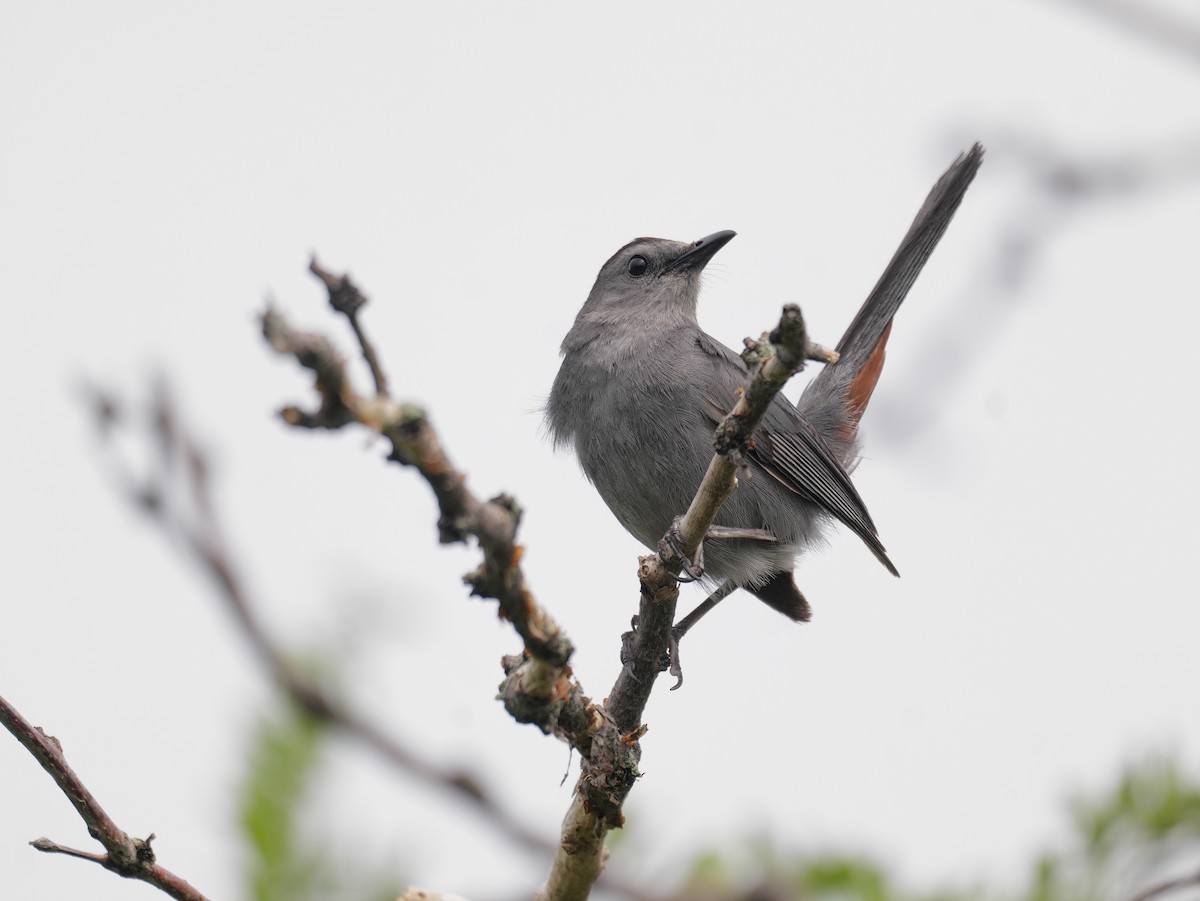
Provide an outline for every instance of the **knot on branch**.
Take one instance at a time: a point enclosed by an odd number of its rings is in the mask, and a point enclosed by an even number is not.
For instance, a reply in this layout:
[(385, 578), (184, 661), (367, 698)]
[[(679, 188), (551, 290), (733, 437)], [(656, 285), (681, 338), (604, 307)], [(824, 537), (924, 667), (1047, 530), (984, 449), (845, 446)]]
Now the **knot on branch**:
[(514, 498), (506, 494), (502, 494), (490, 499), (478, 508), (475, 514), (476, 518), (475, 528), (486, 554), (498, 556), (496, 562), (503, 571), (516, 566), (520, 561), (522, 549), (514, 543), (522, 512), (520, 505)]
[[(430, 454), (426, 432), (430, 427), (427, 416), (423, 408), (418, 405), (410, 403), (402, 403), (393, 407), (388, 417), (382, 422), (380, 432), (392, 443), (392, 448), (388, 455), (388, 459), (401, 464), (422, 469), (427, 465), (427, 458)], [(443, 471), (444, 467), (439, 465), (438, 469)]]
[(753, 377), (742, 393), (734, 409), (718, 426), (714, 435), (714, 447), (719, 455), (735, 455), (752, 446), (754, 431), (773, 398), (792, 375), (803, 370), (806, 361), (836, 362), (839, 354), (809, 340), (805, 323), (800, 308), (793, 303), (783, 306), (778, 325), (758, 340), (744, 339), (745, 349), (741, 356), (749, 366), (756, 366)]
[(556, 736), (578, 751), (585, 758), (592, 754), (593, 738), (608, 722), (601, 709), (594, 705), (574, 681), (569, 667), (552, 667), (526, 653), (521, 655), (505, 656), (502, 661), (506, 676), (499, 686), (497, 697), (510, 715), (519, 722), (535, 725), (544, 733)]
[(642, 596), (651, 603), (660, 604), (674, 601), (678, 595), (678, 582), (670, 567), (667, 557), (675, 554), (671, 542), (661, 542), (658, 553), (639, 557), (638, 579)]
[(416, 438), (424, 427), (428, 425), (427, 415), (423, 407), (412, 403), (401, 403), (395, 408), (396, 412), (389, 425), (389, 434), (394, 430), (395, 434), (401, 437)]
[(625, 823), (621, 807), (624, 800), (641, 774), (638, 765), (640, 758), (640, 746), (636, 741), (627, 744), (620, 733), (614, 729), (612, 736), (605, 734), (605, 741), (593, 740), (590, 755), (581, 759), (582, 772), (579, 787), (587, 809), (608, 829), (619, 828)]
[(769, 333), (763, 332), (758, 340), (748, 337), (743, 339), (744, 348), (740, 356), (747, 366), (752, 368), (757, 366), (774, 354), (774, 349), (770, 341)]
[(151, 833), (144, 839), (133, 838), (133, 843), (136, 850), (136, 858), (139, 864), (144, 865), (154, 864), (156, 861), (156, 856), (151, 844), (156, 837), (155, 833)]
[(284, 407), (280, 412), (281, 417), (288, 425), (313, 429), (338, 429), (358, 419), (353, 404), (354, 394), (346, 375), (344, 360), (329, 341), (321, 335), (293, 330), (284, 316), (272, 307), (268, 307), (261, 316), (262, 334), (269, 344), (278, 353), (294, 356), (301, 365), (314, 373), (315, 386), (320, 398), (320, 408), (312, 413), (295, 406)]
[(336, 275), (320, 265), (314, 256), (310, 261), (309, 270), (325, 284), (328, 294), (331, 307), (336, 311), (352, 319), (366, 303), (368, 299), (352, 281), (348, 274)]
[(713, 445), (718, 454), (727, 455), (750, 446), (751, 439), (750, 429), (745, 428), (744, 418), (731, 414), (719, 423), (714, 433)]
[(488, 800), (487, 795), (477, 779), (470, 773), (463, 771), (450, 773), (447, 780), (447, 785), (469, 798), (478, 802), (484, 802)]
[[(495, 597), (510, 595), (518, 588), (519, 564), (524, 550), (514, 542), (521, 513), (519, 505), (514, 499), (506, 495), (500, 495), (484, 503), (470, 513), (466, 511), (453, 522), (439, 521), (439, 529), (444, 532), (450, 529), (462, 529), (464, 534), (476, 534), (485, 558), (481, 566), (467, 575), (464, 580), (472, 587), (472, 596)], [(501, 609), (507, 615), (509, 611)]]
[(767, 337), (784, 365), (791, 367), (793, 373), (803, 368), (807, 338), (807, 331), (799, 306), (795, 304), (788, 304), (783, 307), (780, 321)]
[[(503, 511), (511, 523), (514, 532), (519, 527), (523, 513), (523, 510), (516, 498), (506, 493), (502, 493), (490, 499), (483, 509), (495, 508)], [(520, 551), (519, 547), (515, 550)]]

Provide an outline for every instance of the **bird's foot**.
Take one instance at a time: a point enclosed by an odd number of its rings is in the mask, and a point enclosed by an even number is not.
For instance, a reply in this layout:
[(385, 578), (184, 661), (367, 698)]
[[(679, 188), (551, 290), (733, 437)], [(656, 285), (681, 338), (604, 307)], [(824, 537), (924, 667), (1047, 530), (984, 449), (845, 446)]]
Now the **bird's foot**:
[(623, 666), (628, 665), (632, 659), (633, 655), (633, 644), (636, 634), (639, 617), (635, 614), (631, 620), (631, 626), (630, 630), (622, 634), (621, 639), (620, 661)]
[(658, 550), (659, 554), (665, 559), (673, 559), (681, 562), (681, 571), (687, 574), (687, 579), (682, 576), (677, 577), (677, 581), (684, 583), (700, 580), (704, 575), (704, 563), (703, 542), (696, 548), (694, 559), (683, 552), (683, 540), (679, 530), (679, 526), (682, 516), (676, 516), (667, 532), (660, 543)]
[[(621, 635), (621, 642), (620, 661), (623, 666), (627, 665), (633, 660), (633, 645), (637, 632), (639, 621), (638, 615), (634, 615), (631, 620), (631, 629)], [(664, 653), (659, 663), (659, 672), (666, 671), (672, 666), (672, 659), (669, 651)]]
[(737, 585), (732, 581), (727, 580), (719, 585), (704, 601), (671, 628), (668, 643), (669, 671), (677, 680), (671, 690), (676, 690), (683, 684), (683, 678), (680, 657), (680, 643), (683, 637), (699, 620), (736, 589)]

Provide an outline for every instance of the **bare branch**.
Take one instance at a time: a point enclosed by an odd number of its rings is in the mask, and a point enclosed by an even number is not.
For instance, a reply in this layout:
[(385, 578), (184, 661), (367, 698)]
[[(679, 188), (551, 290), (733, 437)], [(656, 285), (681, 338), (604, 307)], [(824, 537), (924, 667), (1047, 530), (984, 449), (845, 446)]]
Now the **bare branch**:
[(322, 404), (316, 412), (307, 413), (291, 406), (280, 413), (287, 423), (306, 428), (338, 428), (355, 421), (385, 437), (393, 447), (388, 459), (416, 468), (429, 484), (439, 504), (439, 540), (443, 543), (463, 542), (474, 536), (484, 553), (483, 565), (465, 577), (474, 595), (498, 599), (502, 612), (521, 636), (530, 655), (553, 667), (564, 668), (574, 650), (568, 638), (528, 590), (520, 564), (521, 548), (514, 542), (521, 511), (513, 498), (503, 494), (483, 503), (469, 490), (464, 477), (451, 462), (424, 411), (415, 405), (397, 403), (385, 396), (363, 397), (354, 393), (344, 372), (344, 362), (327, 341), (319, 336), (293, 330), (278, 311), (268, 310), (262, 318), (263, 335), (277, 352), (289, 354), (314, 373)]
[(1177, 191), (1200, 177), (1200, 138), (1193, 133), (1139, 148), (1132, 147), (1121, 151), (1087, 155), (1059, 147), (1044, 137), (1014, 128), (997, 134), (992, 143), (1002, 159), (1014, 160), (1024, 167), (1033, 182), (1041, 191), (1062, 201), (1105, 200), (1153, 191)]
[(105, 854), (95, 854), (65, 847), (43, 837), (30, 843), (33, 847), (46, 853), (60, 853), (94, 862), (122, 876), (147, 882), (180, 901), (205, 901), (205, 897), (185, 880), (157, 864), (151, 845), (153, 834), (144, 839), (131, 838), (113, 821), (66, 761), (59, 741), (31, 724), (4, 698), (0, 696), (0, 722), (30, 752), (75, 808), (91, 834), (105, 849)]

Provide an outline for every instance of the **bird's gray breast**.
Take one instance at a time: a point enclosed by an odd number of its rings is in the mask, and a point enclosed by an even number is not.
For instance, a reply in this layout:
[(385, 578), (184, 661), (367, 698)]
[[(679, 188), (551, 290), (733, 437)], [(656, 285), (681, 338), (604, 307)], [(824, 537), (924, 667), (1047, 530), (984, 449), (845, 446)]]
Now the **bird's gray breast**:
[(612, 512), (628, 531), (649, 547), (655, 546), (675, 516), (685, 511), (712, 455), (712, 428), (701, 412), (701, 393), (694, 380), (687, 377), (684, 355), (690, 336), (676, 336), (675, 342), (644, 346), (635, 354), (588, 353), (589, 348), (566, 353), (546, 411), (555, 443), (572, 443), (583, 470)]

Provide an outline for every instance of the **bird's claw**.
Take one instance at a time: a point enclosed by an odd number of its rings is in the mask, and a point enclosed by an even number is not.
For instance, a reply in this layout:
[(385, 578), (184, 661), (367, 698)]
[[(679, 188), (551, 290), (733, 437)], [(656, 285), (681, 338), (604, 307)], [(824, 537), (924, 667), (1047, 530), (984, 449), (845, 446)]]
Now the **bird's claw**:
[(668, 670), (677, 680), (670, 690), (674, 691), (683, 685), (683, 677), (680, 659), (680, 641), (684, 633), (673, 626), (669, 634), (668, 649), (669, 665)]

